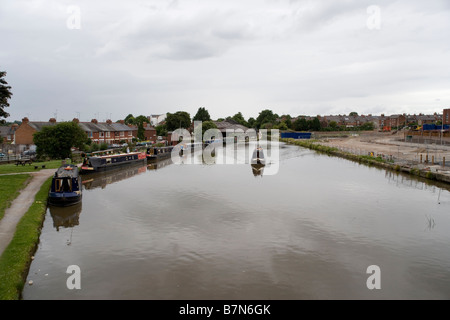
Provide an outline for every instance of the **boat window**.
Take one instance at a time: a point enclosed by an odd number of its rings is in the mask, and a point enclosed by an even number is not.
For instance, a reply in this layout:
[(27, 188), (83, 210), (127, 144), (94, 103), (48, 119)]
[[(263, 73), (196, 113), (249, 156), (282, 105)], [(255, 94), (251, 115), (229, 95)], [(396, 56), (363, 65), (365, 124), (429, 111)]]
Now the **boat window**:
[(63, 182), (63, 187), (65, 192), (71, 192), (72, 190), (72, 183), (71, 179), (64, 179)]
[(62, 181), (63, 183), (62, 179), (56, 179), (54, 180), (55, 184), (55, 192), (61, 192), (62, 190), (62, 185), (63, 185)]

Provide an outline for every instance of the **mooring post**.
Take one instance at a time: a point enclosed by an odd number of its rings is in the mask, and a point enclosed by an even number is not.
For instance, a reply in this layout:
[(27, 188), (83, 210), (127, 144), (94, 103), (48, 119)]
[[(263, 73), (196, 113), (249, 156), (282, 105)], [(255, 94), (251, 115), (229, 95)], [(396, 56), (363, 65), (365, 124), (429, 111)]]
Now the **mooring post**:
[(434, 155), (432, 155), (432, 165), (434, 165)]
[(445, 157), (443, 157), (443, 162), (442, 166), (445, 167)]

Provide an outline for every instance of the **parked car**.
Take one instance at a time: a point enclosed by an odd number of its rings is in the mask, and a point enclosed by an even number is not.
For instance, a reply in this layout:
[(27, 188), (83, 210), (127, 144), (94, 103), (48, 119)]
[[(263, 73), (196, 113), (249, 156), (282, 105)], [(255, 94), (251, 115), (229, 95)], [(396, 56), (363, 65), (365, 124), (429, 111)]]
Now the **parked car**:
[(0, 159), (4, 158), (5, 157), (7, 156), (5, 154), (0, 152)]
[(32, 150), (25, 150), (23, 153), (24, 156), (28, 156), (32, 157), (30, 156), (34, 156), (36, 155), (36, 151)]

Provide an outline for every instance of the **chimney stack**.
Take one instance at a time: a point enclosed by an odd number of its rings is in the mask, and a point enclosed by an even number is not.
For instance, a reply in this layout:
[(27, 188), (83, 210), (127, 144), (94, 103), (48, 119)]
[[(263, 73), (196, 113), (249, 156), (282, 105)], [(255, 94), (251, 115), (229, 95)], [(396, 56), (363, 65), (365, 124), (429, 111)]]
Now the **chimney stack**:
[(75, 118), (72, 120), (73, 122), (78, 124), (79, 123), (79, 119), (77, 118)]
[(112, 124), (112, 120), (109, 119), (105, 122), (108, 124)]
[(23, 123), (28, 123), (29, 121), (30, 120), (26, 117), (25, 116), (22, 120)]
[(54, 118), (50, 118), (49, 121), (51, 123), (56, 123), (56, 119)]
[(92, 119), (91, 122), (95, 124), (99, 124), (98, 123), (97, 119)]

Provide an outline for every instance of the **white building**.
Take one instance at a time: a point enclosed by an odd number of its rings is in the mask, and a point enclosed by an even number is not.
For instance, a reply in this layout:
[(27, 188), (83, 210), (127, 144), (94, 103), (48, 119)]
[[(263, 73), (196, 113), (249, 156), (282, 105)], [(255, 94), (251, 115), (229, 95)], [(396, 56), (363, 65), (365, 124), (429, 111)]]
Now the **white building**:
[(148, 115), (148, 119), (151, 125), (155, 127), (156, 126), (160, 124), (161, 122), (165, 121), (166, 117), (166, 114), (154, 114), (149, 116)]

